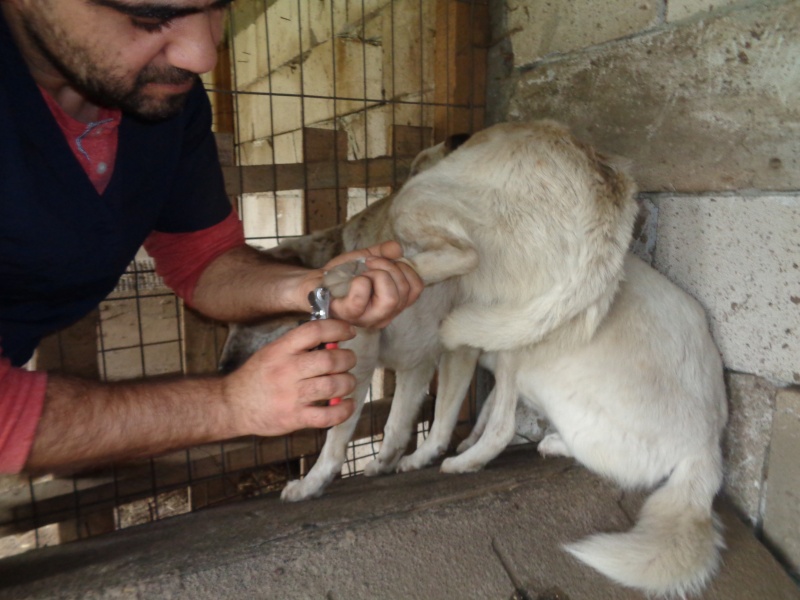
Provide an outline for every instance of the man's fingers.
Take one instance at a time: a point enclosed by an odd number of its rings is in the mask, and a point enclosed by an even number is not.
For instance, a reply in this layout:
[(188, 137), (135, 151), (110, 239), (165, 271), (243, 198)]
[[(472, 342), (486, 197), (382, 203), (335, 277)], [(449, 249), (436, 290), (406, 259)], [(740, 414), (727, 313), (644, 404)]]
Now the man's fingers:
[(367, 321), (381, 321), (390, 320), (404, 309), (406, 305), (409, 286), (406, 282), (400, 282), (388, 271), (380, 269), (372, 269), (361, 276), (372, 281), (372, 296), (361, 318)]
[[(385, 292), (388, 292), (389, 297), (401, 301), (398, 312), (406, 307), (411, 285), (407, 278), (406, 272), (403, 271), (398, 263), (382, 258), (367, 259), (366, 264), (369, 269), (364, 275), (385, 273), (389, 275), (391, 281), (394, 285), (385, 288)], [(384, 292), (384, 289), (375, 285), (376, 295)]]
[(300, 394), (303, 404), (312, 405), (327, 401), (333, 398), (344, 398), (352, 395), (356, 385), (356, 379), (351, 373), (343, 372), (342, 373), (326, 374), (306, 379), (302, 383), (300, 389)]
[(368, 249), (373, 256), (380, 256), (392, 260), (397, 260), (403, 256), (402, 246), (397, 242), (393, 240), (389, 240), (380, 244), (373, 246)]
[(356, 336), (356, 329), (348, 323), (339, 319), (325, 319), (305, 323), (289, 332), (276, 342), (286, 344), (288, 353), (295, 354), (300, 354), (316, 348), (323, 343), (348, 341)]
[(412, 267), (405, 263), (397, 262), (381, 257), (373, 257), (366, 260), (368, 270), (352, 280), (347, 295), (343, 298), (335, 299), (332, 304), (332, 309), (338, 317), (363, 326), (383, 327), (408, 306), (417, 300), (425, 286)]
[(302, 419), (305, 427), (316, 428), (328, 428), (340, 424), (352, 415), (355, 409), (355, 401), (349, 398), (344, 398), (340, 404), (333, 406), (317, 406), (309, 405), (303, 409)]
[[(402, 307), (404, 309), (414, 303), (422, 292), (425, 285), (411, 264), (403, 260), (390, 261), (385, 259), (371, 258), (373, 259), (367, 259), (366, 264), (370, 269), (383, 269), (391, 276), (396, 288), (398, 296), (404, 300)], [(370, 271), (364, 274), (369, 275)]]

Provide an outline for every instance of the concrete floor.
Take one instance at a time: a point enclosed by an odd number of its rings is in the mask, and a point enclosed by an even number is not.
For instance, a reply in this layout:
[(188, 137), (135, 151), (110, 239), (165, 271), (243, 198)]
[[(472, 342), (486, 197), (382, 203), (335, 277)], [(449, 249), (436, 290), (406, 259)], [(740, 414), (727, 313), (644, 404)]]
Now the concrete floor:
[[(63, 546), (38, 550), (0, 561), (0, 598), (112, 599), (249, 599), (253, 598), (345, 600), (372, 599), (425, 600), (469, 599), (594, 600), (644, 599), (644, 595), (616, 586), (560, 549), (560, 545), (597, 531), (627, 529), (642, 497), (622, 494), (618, 489), (567, 459), (541, 459), (530, 446), (512, 448), (479, 473), (457, 476), (440, 474), (436, 468), (379, 478), (356, 477), (335, 482), (321, 499), (297, 504), (282, 504), (275, 494)], [(800, 600), (800, 590), (742, 522), (721, 502), (727, 546), (722, 569), (702, 598), (717, 600)]]

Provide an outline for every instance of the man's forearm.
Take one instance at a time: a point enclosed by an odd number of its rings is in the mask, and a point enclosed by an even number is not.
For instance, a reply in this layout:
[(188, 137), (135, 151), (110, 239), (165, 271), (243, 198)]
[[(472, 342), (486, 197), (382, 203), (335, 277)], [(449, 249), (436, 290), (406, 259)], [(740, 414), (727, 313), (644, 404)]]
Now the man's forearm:
[[(194, 290), (191, 304), (209, 317), (230, 322), (243, 321), (280, 313), (309, 311), (308, 294), (323, 282), (323, 269), (309, 269), (278, 263), (251, 247), (244, 245), (230, 250), (215, 259), (202, 273)], [(331, 305), (332, 315), (359, 327), (384, 327), (406, 307), (413, 303), (422, 291), (424, 284), (408, 263), (396, 260), (402, 257), (402, 248), (395, 242), (390, 241), (344, 254), (329, 262), (324, 269), (350, 261), (363, 260), (368, 268), (352, 281), (344, 297), (334, 299)]]
[(249, 246), (242, 246), (230, 250), (213, 261), (201, 275), (193, 294), (192, 305), (203, 314), (222, 321), (235, 322), (261, 317), (267, 314), (308, 311), (304, 293), (314, 288), (314, 279), (321, 279), (321, 272), (314, 276), (314, 272), (304, 268), (276, 262)]
[(236, 436), (234, 413), (226, 403), (222, 378), (175, 379), (146, 382), (105, 384), (84, 380), (50, 375), (43, 413), (39, 422), (34, 443), (25, 467), (27, 471), (47, 471), (70, 470), (96, 464), (130, 459)]

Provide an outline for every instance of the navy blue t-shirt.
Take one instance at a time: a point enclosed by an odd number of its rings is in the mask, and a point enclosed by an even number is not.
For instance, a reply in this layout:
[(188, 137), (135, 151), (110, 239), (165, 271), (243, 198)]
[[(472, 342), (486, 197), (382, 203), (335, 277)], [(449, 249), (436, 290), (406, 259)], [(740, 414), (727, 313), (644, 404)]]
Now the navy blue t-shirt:
[(99, 195), (73, 153), (14, 44), (0, 12), (0, 346), (13, 365), (20, 366), (30, 358), (41, 338), (80, 319), (100, 303), (112, 290), (148, 234), (154, 230), (171, 233), (198, 231), (221, 222), (232, 211), (225, 190), (211, 126), (210, 104), (199, 78), (181, 114), (160, 122), (147, 122), (123, 114), (113, 175), (105, 191)]

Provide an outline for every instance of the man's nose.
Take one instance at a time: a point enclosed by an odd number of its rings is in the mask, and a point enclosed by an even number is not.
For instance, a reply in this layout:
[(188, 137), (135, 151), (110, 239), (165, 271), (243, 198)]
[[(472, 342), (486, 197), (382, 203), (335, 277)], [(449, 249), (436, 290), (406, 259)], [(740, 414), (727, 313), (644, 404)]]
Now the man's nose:
[(222, 10), (211, 10), (209, 11), (185, 16), (169, 30), (171, 34), (165, 51), (168, 62), (175, 67), (198, 74), (206, 73), (214, 68), (217, 60), (217, 48), (222, 36), (224, 14)]

